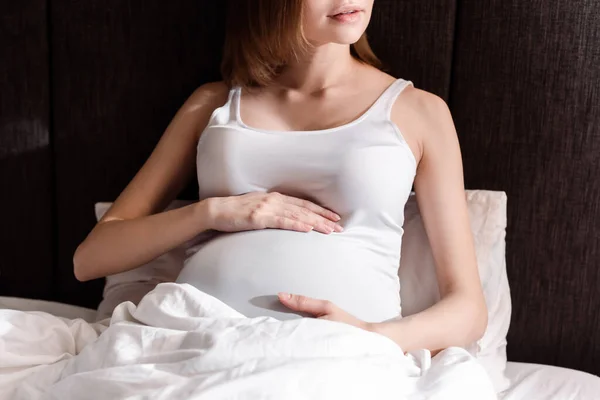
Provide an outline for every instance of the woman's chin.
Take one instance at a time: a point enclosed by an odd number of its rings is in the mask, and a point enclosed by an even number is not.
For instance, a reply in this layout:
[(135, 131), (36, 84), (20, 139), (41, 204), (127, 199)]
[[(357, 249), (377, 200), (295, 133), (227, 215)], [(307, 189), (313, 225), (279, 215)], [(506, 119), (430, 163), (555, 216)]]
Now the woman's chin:
[(358, 33), (350, 32), (338, 32), (334, 35), (331, 35), (329, 42), (332, 43), (342, 45), (350, 45), (358, 42), (361, 37), (363, 33), (362, 31)]
[(308, 41), (313, 44), (325, 44), (329, 43), (343, 45), (350, 45), (356, 43), (361, 38), (365, 31), (365, 29), (347, 26), (341, 26), (332, 28), (322, 31), (318, 34), (313, 36), (312, 35), (307, 37)]

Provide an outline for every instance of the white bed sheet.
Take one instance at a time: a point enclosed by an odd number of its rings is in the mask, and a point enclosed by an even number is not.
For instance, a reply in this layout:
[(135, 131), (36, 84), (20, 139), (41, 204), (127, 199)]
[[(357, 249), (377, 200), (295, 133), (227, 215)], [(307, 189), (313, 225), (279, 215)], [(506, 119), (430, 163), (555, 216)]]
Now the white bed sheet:
[(72, 320), (53, 316), (47, 313), (0, 310), (0, 349), (6, 350), (0, 359), (0, 400), (153, 398), (158, 399), (289, 399), (296, 398), (327, 399), (430, 400), (438, 399), (490, 400), (496, 398), (492, 384), (481, 365), (465, 350), (455, 347), (447, 349), (432, 359), (429, 351), (416, 351), (406, 356), (394, 342), (382, 336), (344, 324), (310, 318), (281, 321), (270, 318), (247, 318), (218, 300), (189, 285), (162, 282), (137, 305), (127, 301), (117, 306), (110, 320), (89, 324), (81, 319)]
[(600, 378), (596, 376), (583, 372), (565, 368), (537, 364), (514, 362), (507, 362), (506, 374), (511, 383), (508, 389), (499, 395), (499, 400), (600, 400)]
[(6, 297), (0, 296), (0, 309), (10, 309), (22, 311), (39, 311), (48, 313), (55, 316), (73, 319), (80, 318), (88, 322), (95, 322), (97, 310), (56, 302), (24, 298), (10, 297)]
[[(600, 400), (600, 378), (590, 374), (574, 370), (552, 366), (515, 362), (507, 362), (506, 374), (511, 383), (509, 388), (499, 395), (499, 400)], [(61, 303), (39, 300), (0, 296), (0, 309), (12, 309), (24, 311), (40, 311), (49, 313), (56, 316), (73, 319), (80, 318), (88, 322), (94, 322), (96, 318), (96, 310)]]

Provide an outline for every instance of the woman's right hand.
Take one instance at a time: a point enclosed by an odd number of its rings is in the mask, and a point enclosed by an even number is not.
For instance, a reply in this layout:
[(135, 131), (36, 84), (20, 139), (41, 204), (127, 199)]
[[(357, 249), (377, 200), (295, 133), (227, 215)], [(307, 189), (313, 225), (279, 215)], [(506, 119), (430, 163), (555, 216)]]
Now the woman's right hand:
[(326, 234), (334, 232), (340, 232), (344, 229), (336, 222), (340, 220), (340, 216), (331, 211), (317, 205), (309, 201), (285, 195), (275, 192), (266, 193), (262, 192), (253, 192), (242, 195), (227, 197), (215, 197), (204, 200), (206, 207), (208, 219), (208, 226), (212, 229), (225, 232), (234, 232), (265, 229), (271, 228), (307, 232), (313, 230)]

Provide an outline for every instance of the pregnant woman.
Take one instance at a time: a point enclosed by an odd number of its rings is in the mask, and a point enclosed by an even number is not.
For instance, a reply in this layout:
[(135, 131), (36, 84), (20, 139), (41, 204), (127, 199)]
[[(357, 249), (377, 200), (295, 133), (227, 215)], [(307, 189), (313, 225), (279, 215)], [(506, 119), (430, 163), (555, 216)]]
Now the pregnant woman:
[[(381, 71), (365, 36), (374, 0), (242, 0), (231, 2), (222, 70), (224, 81), (201, 86), (189, 97), (171, 123), (148, 160), (74, 254), (74, 273), (79, 280), (90, 280), (135, 268), (188, 241), (194, 241), (177, 282), (193, 285), (250, 317), (271, 316), (279, 319), (313, 317), (346, 323), (390, 337), (405, 351), (422, 348), (436, 351), (473, 342), (483, 334), (488, 318), (479, 278), (464, 191), (461, 156), (457, 136), (447, 105), (437, 96), (415, 88), (410, 80), (397, 79)], [(430, 309), (400, 320), (398, 271), (404, 219), (404, 207), (413, 185), (436, 262), (441, 300)], [(199, 201), (183, 208), (161, 213), (196, 173), (199, 182)]]

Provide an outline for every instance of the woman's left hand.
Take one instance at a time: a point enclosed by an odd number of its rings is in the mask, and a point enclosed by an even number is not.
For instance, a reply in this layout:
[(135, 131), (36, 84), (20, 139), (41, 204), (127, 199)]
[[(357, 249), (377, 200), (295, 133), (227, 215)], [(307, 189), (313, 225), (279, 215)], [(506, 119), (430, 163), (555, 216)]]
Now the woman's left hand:
[(326, 300), (316, 299), (304, 296), (285, 293), (279, 293), (278, 296), (281, 303), (292, 310), (307, 313), (319, 319), (323, 319), (345, 323), (366, 330), (370, 331), (370, 324), (353, 316), (331, 302)]

